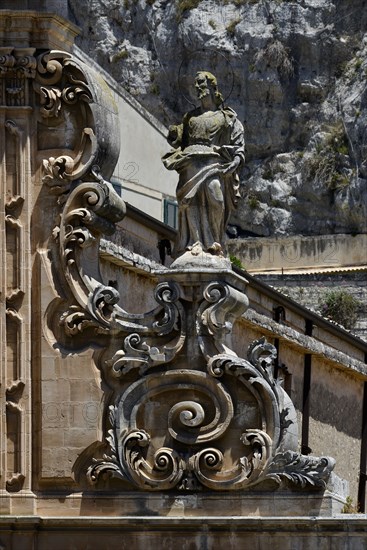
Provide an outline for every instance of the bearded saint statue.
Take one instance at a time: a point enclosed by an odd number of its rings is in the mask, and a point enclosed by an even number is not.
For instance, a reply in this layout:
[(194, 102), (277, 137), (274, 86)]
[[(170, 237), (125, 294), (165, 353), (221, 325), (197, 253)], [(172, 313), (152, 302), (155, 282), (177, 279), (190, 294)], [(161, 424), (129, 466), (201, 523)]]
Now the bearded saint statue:
[(176, 192), (178, 205), (178, 234), (174, 249), (175, 259), (190, 250), (193, 255), (205, 253), (217, 256), (224, 256), (224, 242), (225, 232), (230, 214), (235, 208), (239, 197), (239, 180), (238, 171), (245, 158), (244, 147), (244, 130), (235, 112), (230, 108), (223, 105), (223, 98), (218, 89), (217, 81), (214, 75), (205, 71), (201, 71), (196, 74), (195, 85), (200, 106), (184, 115), (182, 124), (169, 127), (168, 142), (174, 148), (162, 158), (164, 165), (168, 170), (176, 170), (180, 176)]

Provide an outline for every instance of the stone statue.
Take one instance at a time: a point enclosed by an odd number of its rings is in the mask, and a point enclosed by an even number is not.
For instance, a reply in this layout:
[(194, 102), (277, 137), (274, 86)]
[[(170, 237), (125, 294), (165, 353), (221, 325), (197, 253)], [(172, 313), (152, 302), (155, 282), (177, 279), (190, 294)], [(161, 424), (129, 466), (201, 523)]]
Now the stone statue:
[(168, 141), (174, 148), (161, 159), (167, 169), (179, 172), (179, 180), (176, 192), (179, 210), (178, 231), (174, 252), (176, 258), (189, 250), (195, 257), (203, 252), (218, 256), (224, 256), (224, 236), (230, 213), (235, 208), (239, 195), (239, 182), (238, 171), (245, 158), (244, 149), (244, 134), (243, 127), (232, 109), (223, 105), (223, 98), (218, 89), (217, 81), (214, 75), (205, 71), (201, 71), (196, 74), (195, 85), (201, 106), (184, 115), (181, 125), (169, 127)]

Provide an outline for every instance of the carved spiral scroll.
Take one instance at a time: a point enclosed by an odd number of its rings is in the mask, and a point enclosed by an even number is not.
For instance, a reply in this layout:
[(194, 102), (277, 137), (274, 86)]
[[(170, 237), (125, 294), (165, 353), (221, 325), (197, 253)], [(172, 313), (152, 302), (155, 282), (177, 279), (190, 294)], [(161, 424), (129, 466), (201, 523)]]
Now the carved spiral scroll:
[(188, 370), (174, 372), (167, 372), (162, 375), (151, 375), (131, 385), (120, 399), (118, 407), (118, 415), (120, 426), (120, 430), (139, 429), (139, 416), (145, 405), (159, 399), (162, 394), (168, 399), (172, 396), (182, 395), (195, 396), (195, 402), (192, 398), (174, 403), (170, 408), (167, 419), (167, 425), (170, 435), (177, 441), (188, 444), (200, 444), (218, 439), (227, 429), (233, 417), (233, 405), (231, 397), (222, 384), (204, 373)]
[(44, 85), (53, 85), (57, 83), (61, 80), (63, 71), (63, 66), (66, 60), (71, 59), (71, 55), (65, 52), (57, 51), (53, 51), (46, 54), (39, 56), (37, 61), (37, 65), (38, 81)]
[(199, 343), (203, 355), (208, 359), (216, 353), (225, 353), (235, 355), (229, 346), (228, 337), (232, 330), (234, 319), (238, 318), (247, 308), (249, 303), (246, 295), (227, 284), (222, 281), (213, 281), (204, 288), (203, 295), (203, 300), (197, 312), (197, 327)]
[(191, 466), (200, 482), (207, 487), (215, 490), (242, 489), (258, 483), (265, 474), (267, 464), (272, 455), (272, 440), (266, 433), (260, 430), (247, 430), (240, 439), (245, 446), (250, 446), (252, 451), (248, 457), (242, 457), (239, 462), (234, 468), (226, 469), (222, 452), (218, 449), (214, 448), (207, 448), (200, 451), (191, 458)]
[(185, 402), (178, 403), (171, 408), (169, 415), (169, 424), (172, 424), (177, 414), (181, 423), (187, 426), (192, 427), (200, 426), (204, 420), (205, 414), (203, 407), (199, 404), (195, 402), (191, 401), (183, 401)]
[[(208, 489), (222, 491), (247, 489), (266, 483), (308, 485), (324, 488), (335, 462), (327, 457), (305, 457), (289, 449), (289, 442), (293, 447), (292, 430), (286, 435), (288, 428), (295, 422), (296, 416), (290, 400), (286, 399), (283, 390), (274, 383), (269, 369), (260, 358), (273, 353), (272, 347), (262, 341), (256, 343), (256, 357), (253, 364), (246, 360), (224, 354), (213, 357), (208, 364), (208, 373), (186, 369), (158, 373), (141, 379), (130, 386), (111, 409), (110, 420), (111, 427), (106, 438), (110, 447), (110, 455), (96, 460), (87, 472), (92, 485), (105, 474), (118, 477), (141, 489), (158, 490), (164, 489), (195, 490), (198, 483)], [(250, 424), (234, 417), (232, 400), (225, 387), (217, 380), (218, 376), (228, 380), (228, 376), (233, 377), (256, 397), (261, 420)], [(226, 452), (226, 437), (235, 438), (236, 446), (233, 453)], [(160, 447), (163, 442), (168, 446)]]
[(68, 53), (61, 51), (49, 51), (39, 55), (37, 59), (37, 68), (33, 86), (39, 97), (40, 115), (52, 123), (57, 122), (58, 127), (68, 132), (74, 131), (73, 147), (66, 150), (62, 144), (48, 152), (53, 155), (43, 160), (45, 174), (43, 180), (50, 188), (51, 192), (60, 195), (69, 191), (73, 181), (89, 179), (94, 165), (98, 165), (105, 178), (110, 179), (118, 159), (119, 153), (118, 110), (112, 95), (93, 69)]
[(208, 372), (213, 376), (218, 378), (228, 374), (237, 378), (239, 382), (247, 388), (255, 398), (257, 402), (261, 416), (262, 428), (265, 432), (269, 434), (276, 446), (280, 443), (281, 433), (281, 428), (279, 390), (270, 374), (260, 365), (253, 364), (246, 360), (225, 354), (220, 354), (211, 358), (208, 362)]
[(118, 451), (119, 451), (119, 460), (126, 478), (143, 487), (148, 487), (152, 490), (161, 490), (173, 488), (178, 484), (182, 477), (184, 469), (184, 464), (177, 453), (173, 449), (162, 447), (154, 453), (152, 463), (148, 462), (144, 456), (143, 449), (149, 446), (150, 440), (150, 436), (143, 430), (127, 430), (122, 436)]

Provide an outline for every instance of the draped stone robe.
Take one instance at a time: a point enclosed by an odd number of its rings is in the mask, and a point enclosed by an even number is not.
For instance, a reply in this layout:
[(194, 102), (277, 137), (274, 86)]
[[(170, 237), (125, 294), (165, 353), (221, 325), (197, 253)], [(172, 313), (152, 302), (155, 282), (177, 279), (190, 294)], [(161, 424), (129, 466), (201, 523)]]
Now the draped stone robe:
[(178, 234), (173, 255), (177, 257), (198, 245), (204, 252), (223, 255), (225, 230), (231, 211), (235, 208), (239, 195), (239, 185), (238, 170), (229, 174), (224, 174), (224, 170), (233, 161), (235, 156), (239, 156), (242, 164), (244, 160), (244, 132), (235, 112), (227, 107), (213, 111), (203, 112), (198, 108), (184, 115), (182, 124), (170, 128), (169, 141), (174, 148), (161, 159), (167, 169), (176, 170), (179, 174), (179, 180), (176, 192), (179, 210)]

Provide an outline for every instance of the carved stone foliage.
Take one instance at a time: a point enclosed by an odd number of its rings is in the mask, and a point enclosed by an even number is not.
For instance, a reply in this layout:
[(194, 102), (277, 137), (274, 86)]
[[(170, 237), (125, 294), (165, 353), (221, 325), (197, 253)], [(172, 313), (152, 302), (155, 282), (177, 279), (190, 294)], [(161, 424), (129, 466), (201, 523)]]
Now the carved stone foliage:
[(264, 484), (275, 486), (285, 483), (323, 487), (333, 467), (333, 459), (304, 457), (297, 452), (297, 428), (294, 406), (273, 373), (273, 362), (276, 356), (275, 348), (262, 339), (250, 345), (247, 359), (237, 357), (231, 342), (232, 323), (247, 309), (246, 280), (235, 274), (222, 263), (216, 267), (200, 266), (200, 257), (185, 268), (180, 264), (170, 271), (157, 272), (158, 284), (154, 292), (157, 308), (134, 315), (123, 308), (123, 296), (114, 288), (103, 284), (99, 268), (99, 239), (102, 234), (112, 235), (116, 222), (124, 218), (125, 205), (107, 180), (114, 162), (107, 167), (108, 117), (100, 124), (102, 113), (108, 112), (99, 86), (86, 69), (62, 52), (52, 52), (39, 58), (36, 88), (40, 98), (40, 116), (46, 123), (40, 128), (57, 128), (60, 120), (68, 121), (74, 129), (69, 152), (46, 158), (43, 164), (45, 172), (44, 183), (59, 195), (60, 219), (53, 232), (54, 241), (50, 245), (56, 288), (62, 288), (62, 296), (51, 303), (47, 313), (47, 321), (61, 347), (75, 349), (92, 344), (99, 347), (95, 360), (105, 384), (104, 441), (91, 443), (73, 466), (77, 482), (99, 490), (121, 487), (153, 491), (164, 490), (245, 490)]
[[(248, 300), (244, 292), (245, 282), (231, 274), (200, 272), (183, 273), (172, 271), (156, 288), (156, 299), (161, 305), (152, 312), (138, 316), (130, 315), (116, 304), (110, 306), (111, 325), (94, 315), (94, 322), (109, 331), (112, 341), (118, 333), (119, 348), (108, 358), (109, 347), (98, 363), (110, 391), (106, 404), (109, 414), (105, 426), (105, 440), (103, 445), (95, 445), (79, 458), (74, 468), (77, 479), (83, 484), (83, 478), (97, 489), (121, 483), (127, 487), (154, 491), (175, 489), (185, 491), (203, 488), (221, 491), (247, 489), (263, 484), (280, 485), (284, 483), (296, 485), (323, 487), (334, 465), (333, 458), (311, 459), (297, 453), (297, 431), (295, 410), (289, 398), (273, 375), (273, 363), (276, 356), (276, 349), (263, 339), (254, 342), (249, 348), (247, 360), (239, 358), (231, 348), (230, 336), (234, 319), (246, 311)], [(89, 304), (94, 303), (91, 291)]]
[(115, 381), (131, 370), (143, 372), (151, 366), (170, 361), (182, 346), (185, 339), (184, 331), (177, 330), (183, 310), (178, 301), (179, 293), (175, 284), (169, 282), (158, 285), (155, 295), (158, 304), (155, 311), (141, 314), (130, 314), (121, 307), (119, 291), (103, 284), (99, 266), (99, 240), (102, 235), (111, 235), (115, 230), (115, 224), (125, 216), (126, 206), (107, 180), (114, 168), (119, 153), (119, 139), (117, 110), (106, 84), (88, 67), (66, 52), (50, 51), (37, 57), (37, 70), (34, 87), (39, 99), (38, 143), (40, 151), (46, 155), (52, 150), (53, 155), (43, 159), (43, 182), (58, 198), (57, 202), (61, 208), (59, 221), (53, 230), (54, 245), (50, 242), (55, 278), (65, 298), (56, 299), (49, 305), (47, 322), (51, 325), (58, 340), (65, 346), (76, 347), (88, 345), (92, 342), (106, 345), (110, 351), (108, 359), (101, 363), (103, 371)]
[[(143, 373), (152, 366), (170, 361), (181, 348), (185, 340), (185, 330), (178, 331), (177, 327), (182, 324), (184, 312), (179, 300), (179, 291), (175, 283), (165, 282), (158, 285), (155, 292), (155, 297), (158, 304), (156, 310), (144, 314), (130, 314), (121, 307), (119, 293), (115, 288), (104, 285), (99, 272), (99, 239), (102, 234), (111, 234), (114, 230), (114, 222), (123, 217), (125, 210), (125, 205), (109, 183), (103, 180), (99, 174), (93, 172), (96, 182), (80, 182), (69, 195), (62, 210), (60, 225), (54, 229), (54, 238), (58, 245), (57, 263), (60, 267), (64, 288), (68, 289), (70, 298), (68, 307), (63, 310), (58, 319), (59, 326), (64, 334), (67, 345), (82, 341), (89, 343), (98, 339), (109, 344), (113, 350), (109, 358), (103, 361), (102, 368), (113, 380), (121, 378), (131, 370)], [(54, 317), (56, 311), (60, 311), (57, 299), (50, 307), (50, 316)]]

